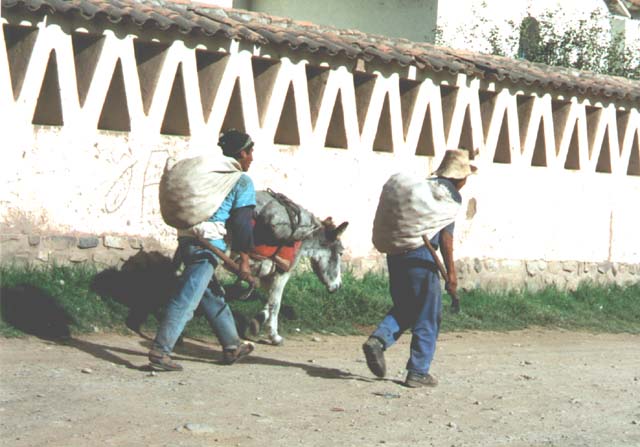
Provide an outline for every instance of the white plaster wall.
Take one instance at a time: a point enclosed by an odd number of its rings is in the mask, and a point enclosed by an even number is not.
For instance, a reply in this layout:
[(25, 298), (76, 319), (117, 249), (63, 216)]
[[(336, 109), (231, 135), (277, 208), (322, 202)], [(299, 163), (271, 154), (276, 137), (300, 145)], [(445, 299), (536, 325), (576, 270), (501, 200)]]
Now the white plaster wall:
[[(459, 147), (463, 130), (470, 135), (480, 171), (462, 192), (466, 199), (475, 198), (478, 213), (470, 219), (466, 219), (466, 201), (458, 221), (457, 256), (474, 258), (569, 260), (640, 263), (640, 240), (637, 236), (640, 195), (640, 173), (629, 174), (632, 154), (640, 151), (640, 112), (634, 104), (604, 104), (587, 98), (563, 97), (571, 103), (566, 128), (554, 133), (553, 95), (519, 91), (533, 99), (532, 115), (520, 118), (512, 89), (493, 85), (496, 95), (494, 112), (483, 117), (480, 110), (479, 81), (460, 75), (446, 81), (459, 89), (450, 124), (445, 132), (440, 84), (427, 77), (420, 85), (405, 136), (398, 88), (399, 74), (378, 75), (361, 133), (358, 126), (353, 77), (343, 65), (330, 70), (315, 126), (311, 123), (304, 60), (296, 63), (284, 56), (268, 101), (265, 121), (260, 121), (249, 52), (233, 42), (227, 48), (229, 59), (212, 106), (211, 119), (204, 121), (193, 48), (178, 40), (169, 47), (149, 113), (143, 111), (131, 35), (121, 38), (106, 30), (104, 48), (85, 105), (79, 106), (70, 36), (54, 23), (39, 22), (40, 31), (19, 97), (13, 98), (3, 34), (0, 39), (0, 97), (2, 148), (0, 203), (0, 222), (10, 223), (24, 217), (46, 232), (115, 233), (155, 237), (171, 248), (175, 243), (172, 229), (163, 224), (157, 208), (157, 185), (167, 156), (198, 148), (213, 148), (213, 142), (222, 125), (235, 82), (240, 82), (245, 126), (256, 141), (255, 162), (250, 173), (259, 189), (268, 187), (286, 194), (322, 218), (331, 215), (337, 221), (349, 220), (351, 224), (343, 238), (350, 258), (378, 257), (371, 244), (371, 226), (381, 186), (391, 174), (403, 170), (426, 175), (437, 166), (446, 149)], [(51, 49), (56, 51), (64, 120), (64, 126), (32, 126), (31, 120)], [(131, 126), (131, 132), (97, 131), (97, 123), (116, 60), (121, 60)], [(186, 108), (190, 124), (190, 137), (161, 136), (160, 129), (178, 64), (183, 67)], [(292, 147), (274, 144), (274, 137), (289, 86), (293, 85), (297, 124), (301, 145)], [(347, 147), (338, 150), (323, 147), (339, 90), (342, 100)], [(389, 127), (392, 152), (376, 152), (372, 148), (386, 97), (390, 107)], [(434, 156), (414, 156), (427, 109), (432, 119)], [(510, 163), (494, 163), (501, 128), (508, 130)], [(547, 161), (546, 167), (531, 167), (539, 127), (544, 128), (543, 147)], [(586, 105), (598, 109), (602, 116), (587, 133)], [(564, 169), (569, 152), (577, 151), (580, 162), (579, 170)], [(596, 172), (598, 160), (605, 146), (610, 172)], [(621, 111), (627, 114), (627, 123), (618, 136), (617, 114)], [(526, 134), (520, 134), (520, 119), (526, 119)], [(577, 146), (571, 144), (573, 128), (577, 134)], [(465, 115), (469, 116), (470, 128), (465, 128)]]
[(640, 226), (640, 216), (637, 211), (640, 200), (640, 182), (612, 181), (610, 176), (603, 174), (552, 172), (545, 168), (513, 169), (506, 165), (493, 164), (484, 167), (481, 174), (470, 180), (463, 191), (463, 196), (477, 198), (477, 214), (469, 221), (459, 215), (458, 254), (464, 257), (535, 260), (542, 259), (550, 261), (577, 260), (591, 262), (609, 261), (635, 263), (640, 262), (640, 246), (637, 242), (637, 230)]

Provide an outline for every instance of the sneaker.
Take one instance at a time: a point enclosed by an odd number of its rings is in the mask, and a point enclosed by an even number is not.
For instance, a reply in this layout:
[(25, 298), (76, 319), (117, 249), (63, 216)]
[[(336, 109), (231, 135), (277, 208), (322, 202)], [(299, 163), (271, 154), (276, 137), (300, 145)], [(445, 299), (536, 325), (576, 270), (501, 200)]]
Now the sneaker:
[(223, 352), (223, 363), (227, 365), (231, 365), (240, 360), (248, 356), (254, 350), (255, 346), (252, 342), (242, 342), (237, 348), (229, 349), (225, 349)]
[(148, 358), (151, 366), (154, 370), (165, 371), (182, 371), (183, 367), (171, 359), (170, 355), (160, 351), (152, 349), (148, 354)]
[(386, 365), (384, 355), (384, 347), (382, 343), (378, 338), (371, 336), (362, 346), (366, 359), (367, 365), (372, 373), (376, 376), (381, 378), (386, 375)]
[(404, 385), (410, 388), (429, 387), (433, 387), (437, 386), (438, 382), (436, 378), (429, 374), (421, 374), (413, 372), (408, 372)]

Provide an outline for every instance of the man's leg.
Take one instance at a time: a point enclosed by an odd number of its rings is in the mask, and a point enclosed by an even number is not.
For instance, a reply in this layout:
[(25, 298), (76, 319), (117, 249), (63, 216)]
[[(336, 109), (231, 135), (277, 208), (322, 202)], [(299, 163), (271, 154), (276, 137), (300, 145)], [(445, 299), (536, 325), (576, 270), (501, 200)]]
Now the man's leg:
[[(206, 317), (212, 329), (223, 348), (224, 354), (224, 362), (230, 364), (244, 357), (253, 351), (254, 347), (252, 343), (242, 342), (238, 334), (234, 318), (231, 310), (224, 297), (213, 292), (220, 287), (209, 287), (205, 292), (201, 303)], [(217, 282), (215, 275), (211, 281)]]
[(430, 366), (435, 352), (437, 339), (439, 332), (442, 308), (440, 280), (436, 271), (426, 269), (422, 272), (414, 272), (414, 276), (412, 280), (416, 289), (420, 283), (422, 305), (419, 311), (417, 320), (412, 328), (411, 353), (407, 366), (407, 370), (411, 373), (421, 376), (426, 376), (429, 372)]
[[(170, 355), (178, 338), (183, 331), (188, 321), (190, 321), (213, 275), (214, 267), (208, 259), (202, 258), (188, 264), (181, 278), (181, 287), (177, 295), (170, 300), (164, 317), (159, 327), (150, 356), (152, 364), (157, 360), (158, 366), (162, 368), (163, 359), (170, 361)], [(167, 369), (182, 369), (179, 365), (172, 362), (166, 364)]]
[(422, 304), (420, 284), (415, 281), (416, 272), (420, 273), (425, 268), (419, 267), (422, 263), (413, 259), (407, 259), (401, 256), (397, 256), (388, 259), (389, 285), (393, 306), (384, 318), (372, 335), (382, 341), (386, 350), (395, 343), (406, 330), (413, 326)]
[(379, 377), (384, 377), (386, 370), (386, 366), (383, 351), (392, 346), (400, 337), (405, 330), (412, 326), (419, 307), (416, 298), (416, 294), (411, 288), (410, 267), (416, 262), (401, 256), (388, 257), (389, 283), (391, 297), (394, 305), (365, 343), (363, 349), (368, 366), (372, 373)]

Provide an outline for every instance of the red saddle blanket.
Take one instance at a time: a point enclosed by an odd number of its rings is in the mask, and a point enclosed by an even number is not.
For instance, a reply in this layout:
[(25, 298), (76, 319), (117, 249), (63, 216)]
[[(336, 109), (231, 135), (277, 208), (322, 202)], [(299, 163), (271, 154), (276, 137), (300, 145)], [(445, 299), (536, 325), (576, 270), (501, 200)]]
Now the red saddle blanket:
[(277, 264), (282, 268), (286, 267), (285, 271), (288, 271), (296, 256), (300, 248), (302, 241), (296, 241), (290, 245), (275, 246), (267, 245), (256, 245), (251, 256), (258, 259), (274, 259)]

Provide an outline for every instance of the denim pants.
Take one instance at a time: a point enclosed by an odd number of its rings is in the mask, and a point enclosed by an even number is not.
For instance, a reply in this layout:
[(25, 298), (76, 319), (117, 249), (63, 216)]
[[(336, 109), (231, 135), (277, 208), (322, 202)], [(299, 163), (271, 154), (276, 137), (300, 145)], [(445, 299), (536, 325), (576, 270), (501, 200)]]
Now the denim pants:
[(186, 266), (182, 274), (180, 288), (176, 295), (170, 300), (164, 317), (160, 325), (154, 341), (154, 349), (170, 354), (177, 340), (183, 331), (186, 325), (192, 318), (197, 307), (201, 304), (210, 326), (224, 349), (235, 349), (240, 342), (232, 312), (222, 295), (214, 273), (218, 260), (212, 252), (201, 247), (193, 238), (179, 238), (178, 252)]
[(406, 369), (412, 372), (423, 374), (428, 374), (435, 351), (436, 343), (439, 332), (442, 310), (441, 287), (437, 269), (426, 247), (421, 247), (399, 255), (388, 255), (387, 260), (389, 272), (389, 283), (393, 306), (384, 318), (372, 335), (382, 341), (386, 350), (393, 345), (406, 330), (410, 328), (412, 333), (410, 356)]

